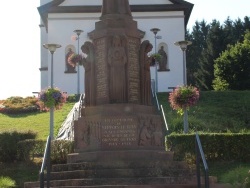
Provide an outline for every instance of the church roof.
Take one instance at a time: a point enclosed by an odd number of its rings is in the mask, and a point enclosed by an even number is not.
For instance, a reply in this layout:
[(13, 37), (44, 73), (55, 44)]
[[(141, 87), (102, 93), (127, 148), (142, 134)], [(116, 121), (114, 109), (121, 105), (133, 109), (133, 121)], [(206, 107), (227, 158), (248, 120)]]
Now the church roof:
[[(39, 7), (38, 8), (39, 13), (43, 22), (47, 29), (47, 22), (48, 14), (51, 13), (94, 13), (101, 12), (101, 6), (58, 6), (61, 4), (66, 0), (52, 0), (52, 1)], [(177, 11), (184, 11), (185, 19), (185, 25), (187, 25), (190, 16), (194, 5), (186, 1), (182, 0), (168, 0), (174, 4), (169, 4), (141, 5), (131, 5), (130, 4), (131, 12), (146, 12)]]

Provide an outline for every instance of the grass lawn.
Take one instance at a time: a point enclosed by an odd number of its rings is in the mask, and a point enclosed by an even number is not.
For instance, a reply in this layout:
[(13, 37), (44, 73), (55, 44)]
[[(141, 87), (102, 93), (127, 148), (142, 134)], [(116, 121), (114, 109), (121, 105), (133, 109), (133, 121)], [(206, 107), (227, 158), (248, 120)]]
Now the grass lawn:
[[(226, 91), (220, 92), (210, 91), (200, 92), (200, 100), (196, 106), (192, 107), (188, 110), (188, 117), (190, 132), (212, 132), (216, 133), (223, 132), (232, 132), (236, 133), (243, 132), (250, 132), (250, 91)], [(158, 96), (160, 105), (162, 103), (166, 116), (167, 122), (171, 132), (176, 132), (183, 133), (183, 118), (170, 108), (168, 101), (168, 93), (160, 93)]]
[[(16, 163), (0, 163), (0, 177), (8, 177), (13, 180), (15, 181), (16, 188), (23, 188), (24, 182), (37, 181), (38, 181), (40, 168), (41, 168), (41, 163), (31, 163), (33, 162), (27, 163), (18, 162)], [(7, 187), (9, 186), (5, 187), (3, 188), (9, 188)], [(1, 182), (0, 184), (1, 186)]]
[[(12, 115), (0, 114), (0, 132), (18, 131), (22, 131), (24, 132), (28, 131), (32, 131), (37, 133), (37, 139), (46, 139), (49, 134), (49, 130), (50, 114), (49, 112), (44, 112), (40, 113), (38, 112), (36, 113), (22, 114)], [(59, 130), (61, 125), (67, 116), (69, 112), (72, 108), (74, 104), (75, 103), (65, 103), (62, 109), (54, 111), (54, 136), (56, 136)]]
[(234, 186), (237, 187), (236, 185), (239, 183), (240, 183), (244, 182), (245, 178), (249, 175), (250, 165), (250, 161), (249, 163), (231, 162), (217, 162), (211, 163), (212, 162), (208, 163), (209, 169), (209, 174), (217, 177), (219, 182), (224, 183), (229, 183)]

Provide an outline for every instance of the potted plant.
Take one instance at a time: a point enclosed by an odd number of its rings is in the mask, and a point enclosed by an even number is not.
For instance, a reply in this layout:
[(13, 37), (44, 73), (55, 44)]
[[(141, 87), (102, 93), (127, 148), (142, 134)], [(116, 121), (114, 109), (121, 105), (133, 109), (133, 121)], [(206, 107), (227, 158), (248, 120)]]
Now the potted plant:
[(40, 108), (40, 110), (44, 111), (46, 110), (47, 112), (48, 108), (56, 107), (54, 108), (58, 109), (66, 102), (67, 96), (66, 94), (60, 91), (60, 89), (56, 88), (48, 88), (46, 89), (41, 91), (38, 96), (39, 102), (38, 104)]
[(170, 106), (175, 110), (177, 110), (177, 113), (183, 115), (184, 110), (187, 109), (188, 111), (189, 107), (190, 107), (194, 105), (198, 102), (200, 94), (198, 89), (196, 87), (192, 86), (179, 86), (181, 87), (177, 87), (169, 94), (169, 98)]
[(158, 53), (153, 53), (155, 54), (151, 54), (150, 57), (152, 59), (151, 66), (154, 66), (156, 62), (160, 62), (161, 58), (161, 55)]

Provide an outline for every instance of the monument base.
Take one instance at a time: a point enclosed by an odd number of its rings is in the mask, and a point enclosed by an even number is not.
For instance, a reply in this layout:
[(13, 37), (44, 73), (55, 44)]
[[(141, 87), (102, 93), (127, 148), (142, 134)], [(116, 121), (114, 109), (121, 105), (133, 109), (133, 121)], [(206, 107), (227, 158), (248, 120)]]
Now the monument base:
[(126, 162), (132, 162), (130, 161), (136, 162), (141, 161), (143, 158), (143, 161), (172, 161), (173, 159), (173, 152), (168, 152), (160, 150), (121, 150), (119, 151), (95, 151), (91, 152), (73, 153), (68, 155), (68, 159), (67, 162), (70, 163), (92, 162), (98, 162), (113, 163), (115, 166), (115, 163)]
[(89, 151), (103, 151), (136, 150), (160, 150), (164, 151), (165, 147), (164, 146), (165, 139), (164, 138), (164, 130), (163, 121), (161, 115), (157, 112), (153, 106), (149, 106), (133, 104), (109, 104), (93, 107), (89, 107), (82, 109), (82, 117), (77, 120), (74, 124), (75, 152), (78, 153)]

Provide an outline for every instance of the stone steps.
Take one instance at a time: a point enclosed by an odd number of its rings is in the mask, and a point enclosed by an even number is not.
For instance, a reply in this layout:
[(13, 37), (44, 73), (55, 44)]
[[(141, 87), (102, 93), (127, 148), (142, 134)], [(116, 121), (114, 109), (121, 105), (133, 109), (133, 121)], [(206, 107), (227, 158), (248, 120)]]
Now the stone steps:
[[(189, 183), (190, 179), (187, 178), (189, 177), (140, 177), (136, 178), (92, 178), (72, 179), (58, 180), (54, 180), (50, 181), (51, 187), (68, 187), (73, 186), (78, 187), (91, 186), (95, 187), (96, 186), (110, 185), (115, 186), (129, 186), (131, 187), (141, 185), (152, 185), (150, 186), (159, 185), (170, 185), (175, 184), (178, 182)], [(25, 188), (29, 188), (39, 186), (38, 182), (34, 182), (29, 184), (27, 182)]]
[(53, 165), (52, 167), (52, 171), (57, 172), (64, 171), (83, 170), (87, 170), (96, 169), (94, 170), (101, 169), (126, 169), (130, 168), (134, 169), (147, 168), (156, 168), (158, 167), (168, 169), (173, 169), (188, 168), (187, 164), (185, 162), (181, 161), (175, 161), (173, 164), (173, 161), (161, 161), (163, 162), (157, 161), (149, 161), (145, 160), (135, 161), (126, 161), (122, 160), (124, 161), (109, 161), (101, 162), (103, 161), (93, 162), (89, 162), (75, 163), (65, 164)]
[[(166, 185), (162, 185), (156, 184), (158, 185), (104, 185), (86, 186), (53, 186), (53, 188), (197, 188), (197, 184), (176, 184)], [(232, 188), (234, 187), (228, 184), (210, 184), (210, 188)], [(204, 183), (203, 185), (202, 183), (201, 187), (205, 187)], [(39, 188), (38, 184), (37, 187), (32, 187), (35, 188)]]
[(189, 174), (191, 170), (185, 169), (174, 169), (170, 170), (150, 168), (143, 168), (139, 169), (106, 169), (86, 170), (65, 171), (63, 172), (52, 172), (51, 175), (51, 179), (53, 180), (60, 179), (64, 179), (69, 178), (67, 179), (76, 178), (83, 178), (81, 177), (90, 178), (113, 178), (124, 177), (129, 178), (146, 177), (150, 177), (154, 176), (159, 177), (164, 177), (180, 175)]
[[(195, 170), (182, 161), (173, 161), (173, 153), (169, 152), (163, 152), (148, 150), (150, 151), (120, 151), (88, 152), (71, 154), (69, 155), (68, 164), (63, 164), (53, 165), (50, 180), (50, 188), (120, 188), (186, 188), (196, 188), (197, 184), (195, 174)], [(26, 182), (24, 188), (32, 188), (39, 187), (39, 182)], [(228, 188), (226, 187), (217, 187), (216, 181), (212, 178), (209, 179), (213, 185), (211, 188)]]

